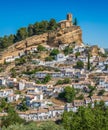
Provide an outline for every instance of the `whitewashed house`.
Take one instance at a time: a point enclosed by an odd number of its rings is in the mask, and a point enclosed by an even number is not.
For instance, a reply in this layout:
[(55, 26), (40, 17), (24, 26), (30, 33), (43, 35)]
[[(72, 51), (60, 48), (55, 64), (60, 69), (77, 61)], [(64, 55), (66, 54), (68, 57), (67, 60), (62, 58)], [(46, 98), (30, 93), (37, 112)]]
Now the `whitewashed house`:
[(6, 79), (4, 77), (0, 77), (0, 85), (4, 85), (5, 87), (6, 83)]
[(45, 76), (49, 73), (43, 72), (36, 72), (36, 77), (39, 78), (45, 78)]
[(73, 102), (73, 106), (76, 107), (84, 106), (85, 104), (84, 100), (74, 100)]
[(64, 111), (64, 106), (54, 106), (53, 115), (53, 117), (58, 117), (62, 115)]
[(20, 97), (20, 95), (18, 94), (11, 94), (7, 96), (7, 102), (13, 102), (18, 101), (18, 100)]
[(103, 90), (108, 91), (108, 77), (100, 77), (99, 84), (97, 87), (101, 89), (105, 89)]
[(20, 54), (19, 55), (20, 57), (25, 55), (25, 52), (23, 51), (18, 53)]
[(15, 60), (14, 56), (9, 56), (5, 58), (5, 62), (10, 63), (8, 62), (13, 62)]
[(0, 92), (0, 96), (1, 98), (8, 97), (8, 95), (13, 94), (13, 89), (1, 89)]
[(32, 47), (30, 51), (31, 53), (36, 52), (37, 52), (37, 47), (35, 46), (33, 47)]
[(18, 83), (16, 78), (8, 78), (6, 81), (7, 86), (12, 87), (13, 87), (16, 86), (14, 87), (18, 86)]
[(25, 82), (24, 81), (20, 81), (19, 84), (18, 89), (20, 90), (24, 90), (25, 88)]
[(70, 111), (77, 112), (77, 110), (78, 108), (74, 106), (73, 107), (73, 103), (68, 103), (65, 105), (65, 109), (68, 113)]
[(84, 52), (85, 51), (85, 47), (83, 46), (75, 46), (75, 48), (73, 48), (73, 53), (80, 52)]
[(55, 60), (60, 62), (61, 61), (65, 61), (66, 60), (66, 56), (64, 54), (61, 53), (57, 54), (56, 58), (55, 59)]
[(79, 56), (78, 59), (79, 60), (85, 63), (86, 62), (88, 61), (88, 57), (84, 56)]
[(32, 93), (34, 92), (29, 92), (28, 94), (27, 92), (26, 98), (26, 102), (28, 106), (31, 106), (32, 102), (36, 102), (34, 101), (38, 102), (41, 102), (43, 99), (43, 93), (42, 92)]
[(94, 95), (91, 97), (92, 105), (93, 107), (94, 105), (94, 103), (97, 102), (99, 102), (103, 99), (99, 96)]
[(84, 98), (84, 100), (87, 107), (88, 105), (88, 104), (92, 103), (92, 100), (88, 97)]
[(27, 94), (31, 93), (30, 94), (38, 93), (39, 92), (38, 88), (27, 88)]
[(56, 93), (60, 93), (64, 91), (64, 87), (60, 85), (56, 86), (53, 87), (53, 92)]
[(34, 82), (25, 82), (25, 88), (32, 88), (36, 85), (35, 84)]

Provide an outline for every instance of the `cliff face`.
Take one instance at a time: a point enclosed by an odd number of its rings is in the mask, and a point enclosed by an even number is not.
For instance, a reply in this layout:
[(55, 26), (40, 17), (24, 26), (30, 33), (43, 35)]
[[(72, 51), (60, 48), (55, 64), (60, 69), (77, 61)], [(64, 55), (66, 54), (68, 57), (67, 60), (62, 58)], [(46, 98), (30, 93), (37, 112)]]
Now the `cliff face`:
[(90, 49), (92, 56), (97, 56), (99, 53), (99, 47), (96, 45), (93, 46), (92, 45)]
[(36, 45), (47, 43), (48, 33), (44, 33), (44, 34), (30, 37), (25, 40), (23, 40), (14, 44), (9, 47), (3, 52), (0, 53), (0, 63), (3, 62), (6, 57), (13, 56), (18, 56), (20, 52), (25, 52), (23, 51), (28, 50), (34, 46), (38, 46)]
[(48, 40), (48, 44), (53, 46), (57, 46), (61, 44), (69, 44), (75, 42), (77, 46), (78, 45), (82, 45), (82, 32), (80, 28), (81, 27), (76, 26), (72, 26), (74, 27), (66, 28), (63, 30), (58, 30), (60, 31), (50, 33), (48, 37), (49, 37)]
[(0, 62), (3, 62), (6, 57), (11, 56), (16, 56), (20, 53), (19, 52), (25, 51), (23, 50), (27, 50), (33, 47), (34, 46), (36, 46), (40, 44), (45, 44), (45, 43), (51, 46), (58, 46), (62, 44), (69, 44), (74, 42), (75, 43), (78, 45), (81, 45), (82, 43), (82, 32), (80, 28), (80, 27), (77, 26), (73, 26), (69, 28), (62, 29), (48, 33), (45, 33), (41, 35), (36, 35), (26, 39), (26, 40), (21, 41), (16, 43), (13, 45), (9, 47), (3, 52), (0, 55), (0, 60), (1, 60)]
[(47, 35), (47, 33), (43, 33), (45, 34), (29, 37), (31, 38), (28, 38), (25, 40), (15, 44), (15, 46), (14, 46), (16, 50), (21, 50), (27, 48), (31, 46), (34, 46), (39, 44), (43, 44), (47, 42), (48, 33)]

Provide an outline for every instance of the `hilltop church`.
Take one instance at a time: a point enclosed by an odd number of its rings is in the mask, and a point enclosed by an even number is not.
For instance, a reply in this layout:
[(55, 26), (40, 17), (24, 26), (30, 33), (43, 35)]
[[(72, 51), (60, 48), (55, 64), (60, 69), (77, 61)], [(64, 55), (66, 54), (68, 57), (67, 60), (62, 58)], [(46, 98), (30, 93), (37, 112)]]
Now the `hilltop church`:
[(67, 14), (67, 20), (63, 20), (59, 22), (59, 25), (61, 29), (67, 28), (72, 26), (73, 25), (72, 22), (72, 14)]

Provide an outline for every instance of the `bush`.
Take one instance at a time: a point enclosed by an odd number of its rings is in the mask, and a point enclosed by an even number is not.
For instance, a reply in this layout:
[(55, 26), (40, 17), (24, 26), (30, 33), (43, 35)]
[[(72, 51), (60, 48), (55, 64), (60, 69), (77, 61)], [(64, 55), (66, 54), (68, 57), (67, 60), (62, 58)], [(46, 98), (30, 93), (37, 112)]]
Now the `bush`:
[(54, 49), (50, 52), (50, 56), (57, 56), (55, 55), (59, 54), (59, 50), (58, 49)]
[(52, 61), (53, 59), (53, 57), (49, 56), (50, 57), (46, 57), (45, 60), (46, 61)]
[(73, 48), (72, 48), (68, 46), (63, 50), (65, 55), (67, 55), (73, 53)]
[(64, 92), (60, 93), (58, 97), (61, 99), (65, 100), (66, 102), (71, 103), (75, 98), (76, 93), (74, 88), (69, 86), (67, 86), (66, 88), (65, 86)]
[(102, 96), (105, 92), (105, 90), (101, 90), (98, 92), (98, 96)]
[(77, 112), (70, 111), (68, 112), (65, 111), (62, 116), (62, 123), (65, 129), (66, 130), (108, 130), (108, 107), (106, 107), (104, 102), (102, 101), (98, 102), (97, 101), (94, 105), (94, 107), (93, 109), (91, 104), (90, 106), (90, 103), (88, 107), (82, 106), (78, 108)]
[(15, 60), (15, 65), (24, 65), (22, 64), (26, 63), (26, 61), (24, 57), (20, 58)]
[(81, 94), (75, 99), (82, 100), (84, 99), (84, 95), (82, 94)]
[(68, 78), (63, 79), (65, 80), (58, 80), (56, 84), (56, 85), (67, 84), (71, 83), (71, 80)]
[(42, 83), (46, 83), (44, 84), (48, 83), (51, 79), (51, 76), (48, 74), (47, 74), (42, 82)]
[(13, 107), (9, 106), (8, 107), (8, 115), (2, 118), (1, 123), (2, 121), (2, 126), (8, 127), (9, 126), (17, 123), (20, 124), (24, 123), (26, 121), (22, 119), (21, 119), (14, 109)]
[(80, 52), (76, 52), (75, 55), (77, 59), (79, 55), (80, 57)]
[(38, 45), (37, 49), (40, 53), (40, 51), (45, 51), (47, 49), (43, 46), (42, 45)]
[(76, 68), (82, 69), (83, 67), (84, 69), (84, 65), (83, 61), (78, 61), (76, 64)]

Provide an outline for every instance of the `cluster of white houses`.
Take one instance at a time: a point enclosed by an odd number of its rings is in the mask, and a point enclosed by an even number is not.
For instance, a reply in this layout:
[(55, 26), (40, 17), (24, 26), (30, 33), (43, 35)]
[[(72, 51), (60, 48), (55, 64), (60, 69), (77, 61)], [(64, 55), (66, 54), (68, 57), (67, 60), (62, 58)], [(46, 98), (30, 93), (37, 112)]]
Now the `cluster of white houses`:
[[(87, 105), (91, 103), (91, 106), (94, 107), (94, 103), (97, 102), (104, 101), (106, 106), (108, 106), (108, 96), (97, 96), (95, 95), (90, 98), (88, 98), (88, 97), (83, 100), (75, 100), (71, 103), (67, 103), (66, 105), (58, 106), (59, 105), (42, 106), (38, 108), (29, 110), (24, 112), (18, 111), (17, 112), (21, 118), (25, 119), (27, 121), (38, 121), (51, 120), (55, 120), (60, 118), (64, 111), (68, 111), (68, 112), (70, 111), (77, 112), (78, 108), (81, 106), (86, 106), (84, 107), (89, 106)], [(0, 113), (0, 116), (7, 116), (7, 114), (5, 113)]]
[[(61, 88), (66, 85), (56, 85), (56, 86), (52, 84), (36, 84), (35, 82), (31, 82), (24, 80), (19, 80), (19, 82), (16, 78), (4, 77), (0, 77), (0, 86), (14, 87), (15, 88), (21, 91), (25, 89), (25, 90), (29, 90), (29, 89), (33, 90), (30, 92), (35, 91), (35, 92), (38, 91), (47, 92), (48, 89), (52, 89), (52, 91), (56, 91), (54, 90), (58, 88), (57, 92), (58, 91), (60, 91), (59, 88)], [(82, 89), (90, 85), (95, 86), (94, 80), (93, 82), (91, 78), (90, 80), (87, 73), (86, 75), (82, 75), (82, 76), (81, 80), (80, 77), (78, 82), (74, 82), (74, 81), (70, 84), (69, 85), (74, 87), (75, 88)], [(105, 91), (108, 91), (108, 78), (107, 74), (106, 76), (101, 76), (101, 74), (100, 72), (100, 76), (96, 77), (98, 78), (98, 81), (96, 87), (98, 88), (105, 89)], [(61, 74), (57, 72), (58, 73), (52, 72), (38, 72), (37, 75), (38, 77), (43, 78), (48, 74), (52, 74), (57, 76), (58, 78), (58, 74)], [(71, 72), (70, 73), (71, 75)]]
[[(45, 84), (37, 84), (34, 82), (29, 82), (25, 80), (19, 81), (18, 82), (16, 78), (9, 78), (1, 77), (0, 80), (0, 85), (2, 85), (2, 89), (0, 91), (0, 96), (1, 98), (6, 97), (7, 97), (9, 102), (14, 102), (12, 101), (18, 100), (19, 96), (20, 95), (15, 95), (14, 92), (15, 88), (17, 91), (17, 89), (21, 91), (26, 90), (26, 94), (24, 96), (26, 97), (26, 101), (28, 105), (29, 106), (34, 108), (38, 106), (45, 106), (42, 104), (46, 104), (44, 98), (46, 96), (48, 96), (57, 97), (60, 92), (63, 92), (65, 86), (70, 86), (76, 88), (74, 89), (79, 89), (83, 90), (88, 89), (88, 86), (93, 85), (91, 86), (95, 86), (95, 83), (91, 80), (87, 78), (87, 74), (86, 77), (86, 78), (79, 79), (79, 81), (77, 82), (72, 82), (71, 84), (61, 85)], [(98, 90), (102, 89), (106, 91), (108, 91), (108, 76), (99, 76), (98, 79), (98, 84), (96, 86)], [(14, 89), (3, 89), (3, 85), (4, 86), (9, 87)]]
[(71, 103), (67, 103), (66, 105), (62, 106), (55, 106), (57, 105), (46, 107), (41, 107), (37, 109), (27, 110), (29, 111), (23, 112), (18, 112), (19, 116), (24, 119), (28, 121), (33, 120), (33, 121), (48, 120), (52, 119), (55, 120), (59, 118), (63, 113), (65, 111), (71, 111), (76, 112), (80, 106), (86, 106), (91, 103), (92, 107), (94, 107), (94, 102), (97, 101), (97, 102), (104, 101), (106, 106), (108, 106), (108, 96), (101, 97), (99, 96), (94, 96), (91, 98), (86, 98), (83, 100), (75, 100)]
[[(81, 69), (77, 69), (74, 67), (70, 68), (70, 66), (62, 67), (57, 67), (56, 64), (68, 64), (72, 65), (76, 64), (77, 61), (83, 61), (85, 66), (86, 64), (87, 66), (88, 59), (87, 55), (85, 53), (86, 47), (84, 46), (76, 46), (73, 50), (73, 54), (70, 54), (66, 56), (64, 54), (60, 53), (56, 56), (54, 61), (49, 62), (41, 61), (38, 59), (34, 59), (34, 61), (37, 61), (39, 65), (48, 66), (54, 67), (59, 69), (61, 71), (57, 72), (47, 71), (36, 72), (35, 75), (36, 79), (41, 79), (46, 77), (46, 75), (50, 75), (55, 79), (59, 78), (61, 79), (69, 77), (73, 82), (70, 84), (63, 85), (49, 84), (36, 84), (34, 80), (34, 82), (29, 82), (25, 80), (17, 80), (16, 78), (4, 77), (0, 77), (0, 86), (2, 86), (2, 88), (0, 91), (0, 98), (6, 98), (8, 102), (11, 102), (18, 101), (19, 98), (22, 97), (26, 99), (26, 104), (31, 109), (25, 112), (18, 112), (18, 113), (22, 119), (23, 118), (28, 121), (28, 120), (32, 120), (36, 121), (45, 120), (55, 119), (59, 118), (64, 111), (72, 111), (76, 112), (79, 107), (82, 106), (87, 106), (89, 102), (90, 103), (94, 106), (94, 102), (103, 100), (108, 107), (108, 96), (98, 96), (94, 95), (90, 98), (84, 98), (84, 100), (74, 100), (72, 103), (61, 106), (57, 106), (57, 105), (49, 101), (48, 101), (46, 97), (57, 97), (60, 92), (63, 92), (65, 87), (68, 86), (73, 87), (76, 89), (84, 90), (90, 88), (87, 86), (93, 85), (91, 86), (96, 86), (96, 88), (100, 90), (102, 89), (106, 91), (107, 93), (108, 89), (108, 76), (101, 76), (101, 72), (102, 74), (105, 72), (107, 73), (108, 58), (103, 59), (98, 56), (94, 56), (90, 57), (90, 61), (93, 66), (97, 66), (97, 69), (91, 72), (89, 71), (85, 68)], [(19, 52), (19, 56), (12, 56), (6, 57), (5, 61), (8, 62), (12, 62), (29, 52), (32, 53), (36, 51), (37, 51), (37, 47), (33, 47), (23, 52)], [(97, 77), (99, 81), (95, 82), (89, 78), (90, 73), (96, 73), (100, 74), (100, 76)], [(15, 94), (14, 91), (18, 89), (21, 93), (23, 91), (24, 93), (19, 94)], [(82, 53), (81, 56), (76, 57), (75, 53), (76, 53), (78, 52)], [(59, 49), (64, 50), (66, 46), (66, 45), (62, 46), (60, 45)], [(48, 46), (47, 49), (48, 50), (54, 49)], [(6, 89), (9, 88), (10, 86), (10, 89)], [(77, 82), (74, 81), (77, 80)]]
[(0, 98), (4, 98), (8, 101), (6, 102), (13, 102), (18, 101), (18, 100), (20, 96), (19, 94), (14, 94), (14, 93), (13, 89), (1, 89), (0, 92)]

